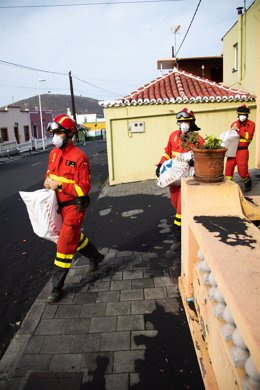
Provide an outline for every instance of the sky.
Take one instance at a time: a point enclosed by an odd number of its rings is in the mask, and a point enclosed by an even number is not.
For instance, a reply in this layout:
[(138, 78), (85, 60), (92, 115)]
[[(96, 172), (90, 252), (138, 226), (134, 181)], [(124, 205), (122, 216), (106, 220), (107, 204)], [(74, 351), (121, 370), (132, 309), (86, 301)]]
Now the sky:
[[(69, 74), (71, 70), (75, 95), (93, 98), (100, 101), (119, 99), (161, 75), (161, 71), (157, 69), (157, 59), (168, 58), (172, 56), (172, 46), (176, 46), (179, 58), (221, 55), (223, 50), (222, 38), (237, 20), (237, 7), (244, 6), (248, 8), (254, 0), (153, 0), (145, 3), (146, 0), (0, 0), (0, 18), (1, 22), (0, 41), (0, 107), (40, 94), (70, 94)], [(20, 67), (20, 65), (30, 68), (40, 69), (40, 71)], [(181, 47), (181, 44), (190, 25), (189, 31)], [(174, 31), (179, 24), (180, 29), (175, 35)], [(58, 5), (51, 8), (47, 5)]]

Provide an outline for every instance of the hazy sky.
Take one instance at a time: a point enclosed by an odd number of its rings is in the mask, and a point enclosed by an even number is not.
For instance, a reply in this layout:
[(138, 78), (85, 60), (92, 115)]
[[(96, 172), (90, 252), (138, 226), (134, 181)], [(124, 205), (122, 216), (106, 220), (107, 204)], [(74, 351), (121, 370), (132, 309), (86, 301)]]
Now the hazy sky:
[[(175, 36), (178, 49), (183, 39), (200, 0), (181, 0), (150, 2), (131, 3), (131, 0), (0, 0), (0, 18), (1, 22), (0, 45), (0, 60), (25, 66), (63, 74), (59, 75), (21, 68), (0, 62), (0, 106), (7, 105), (24, 98), (38, 95), (38, 84), (40, 88), (40, 93), (70, 94), (68, 72), (82, 81), (73, 78), (74, 94), (102, 100), (118, 99), (162, 74), (157, 69), (157, 59), (171, 56), (171, 48), (175, 43)], [(254, 0), (202, 0), (188, 34), (178, 53), (178, 57), (214, 56), (222, 53), (222, 38), (237, 20), (237, 7), (246, 5), (247, 9)], [(84, 4), (96, 4), (92, 5), (63, 7), (47, 7), (45, 5)], [(46, 7), (5, 8), (1, 7), (18, 6), (36, 6), (43, 5)], [(174, 35), (174, 29), (181, 24), (180, 31)], [(45, 82), (37, 82), (44, 78)]]

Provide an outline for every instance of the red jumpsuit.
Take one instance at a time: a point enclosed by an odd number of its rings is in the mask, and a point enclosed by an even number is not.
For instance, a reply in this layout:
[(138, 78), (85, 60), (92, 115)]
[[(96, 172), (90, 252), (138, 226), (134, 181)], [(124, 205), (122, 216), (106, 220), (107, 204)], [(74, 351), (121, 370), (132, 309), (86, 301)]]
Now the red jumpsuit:
[[(46, 176), (54, 180), (58, 181), (61, 186), (60, 190), (56, 191), (58, 202), (64, 202), (73, 200), (76, 197), (86, 196), (89, 192), (90, 188), (90, 184), (89, 161), (86, 155), (78, 148), (70, 142), (63, 150), (57, 147), (50, 151), (48, 168)], [(80, 250), (86, 247), (89, 241), (87, 237), (80, 231), (85, 214), (85, 210), (79, 211), (76, 205), (69, 205), (61, 209), (61, 213), (63, 222), (57, 244), (57, 251), (54, 265), (68, 271), (71, 266), (71, 263), (77, 250)]]
[(228, 157), (226, 163), (225, 171), (225, 175), (228, 179), (232, 179), (233, 177), (235, 167), (237, 164), (238, 173), (244, 182), (249, 178), (248, 165), (249, 154), (248, 147), (253, 137), (255, 129), (255, 123), (252, 121), (247, 119), (245, 122), (236, 121), (231, 124), (231, 128), (236, 125), (238, 129), (238, 133), (240, 137), (240, 139), (235, 157)]
[[(165, 148), (165, 152), (160, 161), (160, 165), (167, 160), (171, 159), (182, 153), (189, 152), (191, 149), (186, 149), (181, 145), (183, 141), (180, 137), (184, 134), (180, 130), (176, 130), (171, 133), (167, 145)], [(174, 220), (174, 224), (180, 227), (181, 225), (181, 186), (170, 185), (169, 187), (172, 204), (176, 211), (175, 219)], [(200, 135), (198, 141), (200, 145), (205, 142), (203, 138)]]

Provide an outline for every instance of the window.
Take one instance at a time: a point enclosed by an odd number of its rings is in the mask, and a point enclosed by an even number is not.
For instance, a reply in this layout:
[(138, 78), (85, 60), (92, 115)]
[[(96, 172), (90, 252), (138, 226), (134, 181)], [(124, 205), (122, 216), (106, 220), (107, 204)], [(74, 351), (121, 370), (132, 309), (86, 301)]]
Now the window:
[(1, 134), (0, 132), (1, 142), (7, 142), (8, 140), (8, 129), (6, 128), (1, 128)]
[(37, 133), (37, 127), (34, 123), (33, 128), (33, 137), (37, 139), (38, 138)]
[(30, 126), (24, 126), (24, 132), (25, 142), (29, 141), (30, 140), (29, 127)]
[(234, 46), (233, 44), (234, 54), (234, 66), (232, 71), (234, 72), (238, 71), (238, 44), (237, 42)]

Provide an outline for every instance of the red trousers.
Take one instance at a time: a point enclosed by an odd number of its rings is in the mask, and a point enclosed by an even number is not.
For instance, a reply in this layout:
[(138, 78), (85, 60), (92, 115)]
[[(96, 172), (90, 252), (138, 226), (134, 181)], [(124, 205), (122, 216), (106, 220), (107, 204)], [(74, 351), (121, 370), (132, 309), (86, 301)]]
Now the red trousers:
[[(85, 215), (85, 211), (79, 212), (76, 206), (73, 205), (62, 208), (61, 213), (63, 222), (57, 243), (57, 249), (56, 258), (54, 262), (55, 265), (62, 268), (70, 268), (73, 259), (79, 245), (80, 238), (81, 234), (81, 225), (83, 221)], [(88, 240), (89, 239), (85, 238), (84, 246), (88, 245), (87, 244)]]
[(238, 150), (235, 157), (231, 157), (227, 158), (225, 169), (225, 176), (229, 178), (233, 178), (234, 172), (235, 167), (237, 166), (238, 173), (242, 179), (247, 179), (245, 178), (249, 177), (248, 166), (249, 153), (248, 149), (244, 150)]
[(176, 211), (176, 213), (173, 224), (180, 228), (181, 226), (181, 187), (179, 186), (171, 186), (169, 187), (171, 200), (172, 204)]

